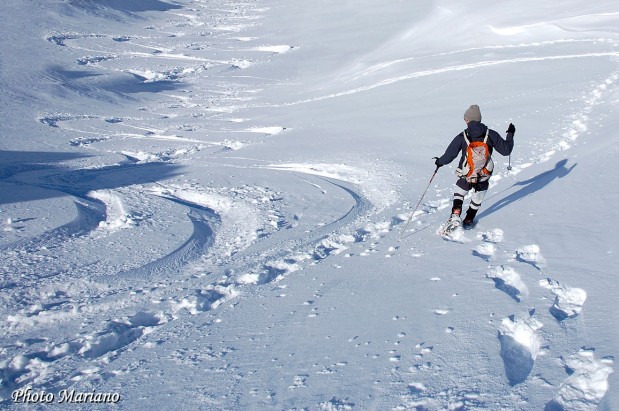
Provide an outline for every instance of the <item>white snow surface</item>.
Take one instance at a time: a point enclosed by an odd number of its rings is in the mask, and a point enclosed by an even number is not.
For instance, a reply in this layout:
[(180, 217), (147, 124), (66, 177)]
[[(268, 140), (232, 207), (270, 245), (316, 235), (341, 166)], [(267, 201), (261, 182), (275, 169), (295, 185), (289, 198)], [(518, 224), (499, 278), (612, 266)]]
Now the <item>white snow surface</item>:
[[(492, 2), (487, 0), (311, 2), (275, 0), (214, 1), (210, 0), (4, 0), (2, 6), (0, 57), (0, 405), (14, 409), (391, 410), (619, 410), (619, 389), (613, 360), (619, 355), (618, 234), (616, 175), (619, 140), (619, 16), (616, 1)], [(432, 180), (433, 160), (465, 126), (462, 115), (470, 104), (480, 104), (484, 123), (504, 135), (510, 121), (517, 127), (511, 158), (495, 154), (495, 175), (474, 227), (450, 242), (435, 233), (449, 216), (456, 163), (440, 168)], [(117, 404), (60, 403), (62, 392), (116, 394)]]

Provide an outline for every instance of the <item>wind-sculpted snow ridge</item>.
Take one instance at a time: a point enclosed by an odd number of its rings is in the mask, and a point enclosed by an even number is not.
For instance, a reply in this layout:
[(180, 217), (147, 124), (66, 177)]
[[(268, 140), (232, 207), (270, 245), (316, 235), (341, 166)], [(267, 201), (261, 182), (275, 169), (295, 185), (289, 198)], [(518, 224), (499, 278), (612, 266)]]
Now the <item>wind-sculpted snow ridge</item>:
[(393, 204), (400, 198), (394, 180), (390, 178), (387, 170), (378, 168), (374, 165), (367, 166), (361, 164), (357, 166), (344, 164), (316, 163), (294, 163), (290, 164), (273, 164), (266, 167), (277, 170), (291, 171), (309, 174), (351, 183), (360, 187), (363, 194), (379, 211)]
[[(512, 58), (497, 58), (489, 60), (483, 56), (479, 61), (427, 69), (410, 71), (406, 69), (406, 64), (402, 64), (401, 75), (386, 78), (382, 77), (377, 82), (363, 81), (367, 84), (304, 100), (287, 103), (281, 106), (302, 104), (353, 95), (354, 94), (368, 92), (375, 89), (415, 79), (421, 79), (425, 77), (438, 76), (455, 72), (468, 71), (499, 66), (519, 64), (527, 65), (553, 61), (565, 61), (583, 59), (607, 59), (619, 56), (618, 52), (605, 50), (597, 52), (593, 52), (583, 47), (580, 53), (572, 53), (554, 54), (543, 56), (539, 56)], [(352, 78), (357, 82), (369, 73), (373, 73), (382, 68), (388, 68), (396, 63), (410, 63), (411, 60), (438, 56), (424, 56), (387, 63), (382, 63), (378, 68), (374, 67), (367, 71)], [(461, 50), (452, 53), (469, 53), (479, 51), (503, 49), (509, 49), (509, 47), (491, 47), (484, 49), (473, 49)], [(617, 76), (613, 75), (610, 81), (617, 81)], [(533, 49), (540, 44), (529, 44)], [(562, 45), (556, 42), (548, 44)], [(617, 42), (610, 41), (611, 45)]]
[[(141, 162), (147, 157), (161, 156), (164, 161), (187, 156), (180, 153), (184, 150), (202, 149), (213, 154), (222, 154), (259, 142), (259, 137), (278, 135), (288, 128), (275, 124), (240, 124), (251, 119), (239, 119), (234, 113), (249, 106), (262, 92), (261, 83), (270, 81), (256, 77), (250, 84), (233, 74), (272, 60), (276, 56), (292, 52), (296, 46), (259, 42), (259, 38), (239, 35), (244, 31), (254, 29), (269, 9), (248, 3), (212, 8), (203, 4), (174, 6), (192, 11), (169, 14), (161, 20), (154, 18), (156, 24), (143, 27), (136, 26), (133, 14), (111, 2), (93, 8), (78, 4), (66, 6), (79, 15), (86, 11), (88, 17), (96, 16), (110, 24), (103, 32), (82, 31), (76, 30), (58, 30), (45, 36), (49, 42), (63, 48), (62, 52), (75, 61), (76, 68), (49, 68), (49, 76), (62, 81), (69, 91), (111, 104), (108, 115), (93, 112), (85, 115), (86, 107), (79, 107), (78, 112), (51, 113), (38, 117), (41, 123), (71, 132), (70, 146), (96, 150), (117, 150), (119, 140), (126, 153), (136, 152)], [(119, 100), (131, 99), (150, 93), (160, 94), (160, 100), (136, 110), (129, 105), (130, 115), (121, 107), (117, 109), (112, 105)], [(144, 141), (173, 141), (176, 146), (156, 152), (145, 150)], [(249, 133), (258, 136), (238, 138)], [(156, 7), (152, 10), (163, 11), (168, 9)], [(208, 76), (209, 82), (201, 81)]]

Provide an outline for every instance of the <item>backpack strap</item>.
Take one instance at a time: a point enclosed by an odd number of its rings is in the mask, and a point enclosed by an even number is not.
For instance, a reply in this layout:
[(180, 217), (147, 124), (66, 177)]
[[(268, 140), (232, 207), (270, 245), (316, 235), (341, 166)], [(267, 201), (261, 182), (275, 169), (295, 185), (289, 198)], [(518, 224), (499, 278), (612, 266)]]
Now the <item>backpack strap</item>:
[[(467, 136), (466, 130), (463, 132), (463, 136), (467, 146), (471, 143)], [(483, 142), (487, 144), (487, 141), (489, 137), (489, 133), (490, 129), (488, 127), (487, 129)]]
[(466, 143), (467, 147), (470, 145), (470, 141), (467, 137), (467, 134), (465, 129), (463, 132), (463, 136)]

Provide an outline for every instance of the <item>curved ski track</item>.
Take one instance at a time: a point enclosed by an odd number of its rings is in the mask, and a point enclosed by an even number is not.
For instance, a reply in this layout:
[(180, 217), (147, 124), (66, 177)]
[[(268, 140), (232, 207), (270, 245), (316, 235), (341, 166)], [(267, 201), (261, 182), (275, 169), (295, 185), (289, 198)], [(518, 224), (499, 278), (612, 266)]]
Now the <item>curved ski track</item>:
[[(27, 280), (33, 288), (19, 293), (2, 303), (9, 304), (19, 301), (20, 310), (4, 328), (4, 340), (19, 335), (41, 335), (41, 329), (62, 322), (88, 321), (105, 312), (130, 311), (140, 313), (139, 308), (153, 299), (173, 301), (172, 307), (161, 314), (150, 313), (144, 314), (154, 318), (151, 325), (132, 324), (130, 318), (112, 320), (99, 331), (82, 331), (80, 337), (63, 342), (56, 341), (46, 349), (23, 347), (9, 350), (9, 359), (26, 358), (24, 367), (16, 370), (9, 366), (0, 364), (0, 370), (4, 376), (2, 389), (5, 399), (10, 392), (27, 384), (52, 391), (71, 386), (70, 375), (59, 370), (81, 368), (76, 363), (114, 359), (143, 334), (145, 328), (159, 325), (177, 318), (184, 306), (192, 313), (213, 309), (238, 294), (245, 284), (230, 276), (222, 283), (221, 278), (229, 272), (260, 273), (256, 284), (267, 284), (288, 272), (272, 267), (269, 262), (277, 260), (293, 260), (301, 255), (297, 264), (303, 265), (308, 256), (320, 249), (320, 253), (308, 259), (314, 264), (329, 256), (333, 249), (320, 248), (320, 242), (349, 226), (372, 211), (371, 203), (346, 183), (324, 178), (333, 188), (332, 195), (346, 194), (355, 203), (348, 211), (322, 227), (291, 237), (288, 229), (283, 238), (277, 239), (282, 231), (276, 231), (226, 259), (212, 253), (211, 248), (224, 223), (216, 210), (171, 196), (150, 196), (184, 208), (192, 227), (189, 237), (174, 250), (140, 266), (109, 276), (96, 276), (76, 281), (75, 275), (81, 272), (97, 272), (96, 265), (105, 264), (106, 258), (102, 256), (94, 261), (81, 263), (83, 267), (62, 268), (58, 261), (51, 260), (46, 270)], [(26, 262), (20, 250), (28, 249), (35, 256), (51, 248), (59, 256), (73, 249), (94, 251), (101, 224), (109, 219), (110, 205), (90, 197), (76, 197), (79, 187), (60, 187), (62, 175), (54, 174), (50, 178), (56, 191), (74, 198), (79, 215), (70, 223), (30, 240), (25, 240), (4, 246), (3, 251), (16, 257), (6, 259), (4, 288), (12, 288), (16, 282), (11, 280), (13, 267)], [(36, 290), (44, 279), (49, 285), (69, 282), (73, 293), (69, 301), (67, 291), (57, 291), (57, 297), (40, 308), (36, 308)], [(29, 364), (42, 360), (54, 370), (54, 379), (50, 380), (34, 374), (30, 379)], [(121, 171), (116, 169), (97, 172), (99, 178)], [(42, 177), (37, 183), (48, 189), (52, 185)], [(207, 270), (211, 283), (203, 277)], [(194, 295), (188, 290), (201, 290)], [(182, 301), (191, 301), (187, 307)]]

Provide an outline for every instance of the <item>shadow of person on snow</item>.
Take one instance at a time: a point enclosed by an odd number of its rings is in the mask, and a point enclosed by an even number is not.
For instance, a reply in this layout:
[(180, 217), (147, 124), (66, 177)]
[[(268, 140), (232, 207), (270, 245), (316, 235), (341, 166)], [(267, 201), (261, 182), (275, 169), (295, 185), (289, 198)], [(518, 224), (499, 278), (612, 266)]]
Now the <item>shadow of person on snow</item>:
[(514, 187), (522, 187), (518, 191), (503, 198), (494, 203), (486, 209), (481, 212), (479, 216), (482, 217), (489, 215), (501, 209), (506, 206), (530, 195), (542, 189), (557, 179), (563, 178), (571, 172), (577, 164), (575, 164), (568, 168), (566, 166), (568, 159), (563, 159), (557, 163), (553, 169), (549, 170), (527, 180), (516, 183), (504, 191), (507, 191)]

